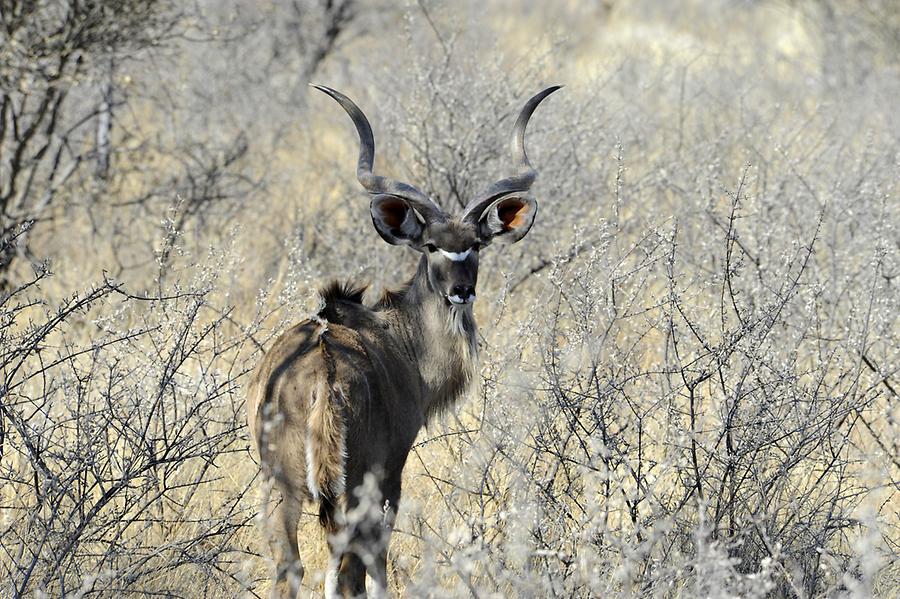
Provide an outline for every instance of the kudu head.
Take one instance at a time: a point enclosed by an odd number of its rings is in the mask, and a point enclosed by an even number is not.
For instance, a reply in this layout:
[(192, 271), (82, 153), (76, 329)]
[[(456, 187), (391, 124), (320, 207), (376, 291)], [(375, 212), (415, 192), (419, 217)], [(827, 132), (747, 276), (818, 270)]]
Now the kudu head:
[(537, 212), (537, 201), (528, 193), (537, 173), (528, 161), (524, 145), (525, 132), (529, 119), (540, 102), (562, 86), (547, 88), (529, 100), (520, 113), (514, 127), (511, 144), (515, 174), (498, 181), (473, 199), (458, 216), (448, 215), (424, 193), (409, 184), (391, 180), (373, 173), (375, 145), (371, 126), (362, 111), (346, 96), (328, 87), (312, 85), (336, 100), (352, 118), (360, 139), (360, 150), (357, 169), (358, 180), (371, 196), (370, 211), (375, 228), (383, 239), (392, 245), (408, 245), (426, 256), (429, 288), (441, 296), (448, 306), (468, 306), (475, 300), (479, 250), (492, 243), (513, 243), (524, 237), (531, 227)]

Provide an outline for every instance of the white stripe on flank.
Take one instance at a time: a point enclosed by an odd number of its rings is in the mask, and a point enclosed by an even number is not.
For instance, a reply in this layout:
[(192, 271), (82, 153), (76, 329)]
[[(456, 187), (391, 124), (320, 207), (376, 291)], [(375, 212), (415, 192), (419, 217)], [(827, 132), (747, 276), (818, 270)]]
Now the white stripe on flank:
[(314, 468), (315, 466), (312, 434), (308, 425), (307, 424), (306, 447), (307, 483), (309, 492), (312, 497), (313, 501), (317, 501), (320, 493), (316, 483)]
[(470, 254), (473, 248), (470, 248), (465, 251), (460, 253), (455, 252), (451, 252), (438, 248), (441, 254), (452, 261), (456, 262), (460, 262), (466, 260)]
[[(347, 458), (346, 443), (346, 427), (344, 419), (341, 417), (340, 435), (341, 439), (340, 446), (340, 455), (342, 462), (341, 472), (340, 477), (336, 480), (331, 482), (331, 491), (334, 496), (338, 496), (343, 495), (345, 491), (346, 465)], [(335, 385), (332, 389), (333, 393), (339, 398), (341, 405), (347, 405), (348, 401), (339, 385)]]

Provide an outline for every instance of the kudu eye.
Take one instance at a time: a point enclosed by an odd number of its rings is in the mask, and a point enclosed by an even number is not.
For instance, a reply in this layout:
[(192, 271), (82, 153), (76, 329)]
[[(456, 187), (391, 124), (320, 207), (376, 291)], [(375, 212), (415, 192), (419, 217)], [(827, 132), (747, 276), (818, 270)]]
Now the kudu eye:
[(428, 242), (425, 246), (429, 253), (433, 253), (437, 251), (437, 247), (433, 244)]

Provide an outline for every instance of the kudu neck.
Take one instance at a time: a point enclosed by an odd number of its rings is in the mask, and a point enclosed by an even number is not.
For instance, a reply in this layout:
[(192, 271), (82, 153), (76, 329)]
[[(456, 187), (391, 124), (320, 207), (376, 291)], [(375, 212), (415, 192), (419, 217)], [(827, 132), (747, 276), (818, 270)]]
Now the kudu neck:
[(476, 327), (471, 307), (459, 308), (448, 306), (445, 297), (432, 287), (429, 280), (427, 259), (423, 256), (402, 300), (397, 307), (400, 326), (405, 330), (411, 359), (416, 361), (428, 389), (425, 412), (431, 415), (447, 408), (466, 391), (475, 371), (476, 351)]
[(406, 303), (410, 311), (420, 311), (422, 307), (427, 306), (432, 303), (438, 304), (444, 300), (438, 291), (433, 288), (428, 276), (428, 265), (426, 257), (423, 254), (419, 259), (417, 269), (413, 277), (408, 286), (408, 290), (406, 296)]

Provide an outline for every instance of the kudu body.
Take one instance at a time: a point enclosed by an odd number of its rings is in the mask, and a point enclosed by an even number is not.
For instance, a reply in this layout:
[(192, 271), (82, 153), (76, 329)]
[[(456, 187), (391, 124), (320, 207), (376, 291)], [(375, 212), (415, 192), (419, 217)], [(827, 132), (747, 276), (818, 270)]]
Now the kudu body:
[[(399, 291), (387, 293), (381, 301), (369, 307), (362, 302), (362, 290), (335, 283), (321, 291), (324, 305), (317, 317), (294, 326), (277, 340), (255, 370), (248, 395), (248, 419), (270, 490), (270, 501), (263, 518), (276, 570), (273, 597), (296, 597), (304, 574), (298, 553), (297, 524), (303, 503), (318, 503), (320, 523), (326, 528), (332, 559), (326, 581), (326, 595), (364, 596), (366, 572), (382, 593), (387, 587), (386, 560), (388, 538), (400, 498), (402, 470), (418, 432), (431, 416), (451, 406), (465, 391), (475, 375), (476, 327), (472, 313), (480, 249), (493, 242), (516, 242), (530, 230), (538, 207), (528, 191), (536, 175), (524, 151), (526, 123), (539, 103), (559, 87), (551, 87), (530, 99), (515, 124), (512, 142), (515, 174), (492, 185), (457, 217), (450, 217), (417, 188), (373, 174), (374, 140), (367, 118), (350, 99), (331, 89), (315, 86), (338, 102), (352, 118), (361, 141), (357, 177), (371, 196), (370, 212), (377, 232), (390, 244), (409, 246), (422, 254), (415, 276)], [(362, 499), (354, 491), (370, 472), (378, 482), (380, 515), (376, 522), (350, 524), (347, 519)]]

